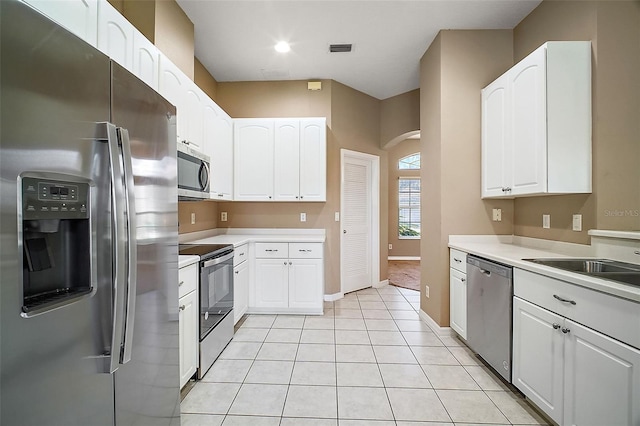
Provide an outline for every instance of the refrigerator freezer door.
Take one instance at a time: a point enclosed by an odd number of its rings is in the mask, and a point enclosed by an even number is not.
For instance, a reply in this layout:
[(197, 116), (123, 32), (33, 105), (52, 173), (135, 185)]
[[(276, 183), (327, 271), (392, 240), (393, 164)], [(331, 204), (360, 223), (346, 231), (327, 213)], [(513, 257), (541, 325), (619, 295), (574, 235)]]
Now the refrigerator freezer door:
[[(129, 310), (125, 334), (133, 331), (130, 361), (126, 362), (126, 355), (115, 374), (116, 426), (144, 424), (163, 425), (180, 424), (179, 393), (178, 289), (177, 204), (177, 181), (175, 119), (175, 108), (159, 95), (123, 68), (112, 62), (112, 101), (111, 122), (127, 131), (133, 177), (135, 202), (135, 245), (138, 258), (136, 268), (137, 282), (134, 311)], [(127, 138), (122, 138), (123, 152), (127, 152)], [(128, 349), (125, 341), (125, 356)]]
[[(111, 323), (111, 206), (107, 144), (96, 139), (97, 123), (109, 121), (109, 61), (107, 57), (19, 1), (3, 0), (0, 4), (0, 93), (0, 267), (1, 284), (0, 289), (0, 425), (113, 425), (113, 375), (104, 373), (106, 356), (110, 352)], [(91, 181), (90, 229), (96, 250), (90, 254), (96, 268), (97, 290), (94, 295), (29, 318), (21, 316), (24, 253), (20, 246), (19, 223), (17, 199), (19, 175), (26, 172), (59, 173)], [(54, 251), (51, 255), (55, 266), (65, 262), (72, 268), (74, 260)]]

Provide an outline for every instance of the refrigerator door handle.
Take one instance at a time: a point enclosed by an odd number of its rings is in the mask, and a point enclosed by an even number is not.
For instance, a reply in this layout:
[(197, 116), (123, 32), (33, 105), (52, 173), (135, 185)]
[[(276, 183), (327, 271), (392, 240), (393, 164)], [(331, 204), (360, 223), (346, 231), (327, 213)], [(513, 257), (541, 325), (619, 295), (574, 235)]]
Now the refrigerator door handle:
[(135, 318), (135, 306), (137, 290), (137, 264), (136, 223), (134, 183), (130, 142), (128, 130), (123, 128), (118, 128), (119, 143), (122, 149), (122, 155), (124, 168), (125, 198), (127, 224), (126, 245), (128, 255), (126, 264), (127, 274), (126, 282), (127, 282), (123, 347), (120, 361), (123, 365), (131, 360)]
[(113, 224), (113, 262), (114, 266), (113, 301), (112, 332), (110, 349), (108, 355), (108, 364), (104, 372), (110, 374), (116, 371), (119, 367), (124, 321), (124, 303), (126, 271), (126, 243), (124, 191), (122, 164), (120, 160), (120, 152), (116, 127), (110, 123), (104, 123), (106, 127), (110, 166), (111, 193), (113, 210), (112, 220)]

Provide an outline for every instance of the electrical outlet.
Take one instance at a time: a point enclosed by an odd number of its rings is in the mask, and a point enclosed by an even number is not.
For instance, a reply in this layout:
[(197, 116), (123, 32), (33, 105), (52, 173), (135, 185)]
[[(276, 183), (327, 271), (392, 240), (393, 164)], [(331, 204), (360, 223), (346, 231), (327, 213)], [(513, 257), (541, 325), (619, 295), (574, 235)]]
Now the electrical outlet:
[(543, 214), (543, 228), (548, 229), (550, 228), (550, 215), (548, 214)]
[(221, 212), (221, 220), (222, 222), (226, 222), (228, 218), (227, 213), (228, 212)]
[(495, 209), (495, 207), (492, 211), (492, 217), (493, 221), (501, 222), (501, 209)]
[(302, 222), (306, 222), (306, 213), (300, 213), (300, 221)]
[(341, 221), (340, 220), (340, 214), (339, 212), (335, 212), (334, 216), (334, 220), (337, 222)]
[(427, 285), (425, 285), (425, 294), (426, 298), (427, 298), (431, 297), (429, 295), (429, 286)]
[(574, 214), (573, 217), (573, 223), (572, 227), (573, 231), (582, 231), (582, 215), (580, 214)]
[(191, 213), (191, 223), (193, 226), (196, 222), (196, 215), (195, 213)]
[(388, 247), (389, 250), (392, 250), (393, 248), (392, 244), (389, 244)]

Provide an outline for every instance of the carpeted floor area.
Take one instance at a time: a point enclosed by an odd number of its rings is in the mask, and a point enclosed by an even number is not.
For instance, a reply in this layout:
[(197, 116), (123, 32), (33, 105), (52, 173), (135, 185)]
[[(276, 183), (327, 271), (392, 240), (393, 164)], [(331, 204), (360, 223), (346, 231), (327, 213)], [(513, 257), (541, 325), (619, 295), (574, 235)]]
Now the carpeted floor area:
[(400, 261), (396, 260), (392, 261), (388, 261), (388, 271), (390, 284), (399, 287), (420, 291), (420, 261)]

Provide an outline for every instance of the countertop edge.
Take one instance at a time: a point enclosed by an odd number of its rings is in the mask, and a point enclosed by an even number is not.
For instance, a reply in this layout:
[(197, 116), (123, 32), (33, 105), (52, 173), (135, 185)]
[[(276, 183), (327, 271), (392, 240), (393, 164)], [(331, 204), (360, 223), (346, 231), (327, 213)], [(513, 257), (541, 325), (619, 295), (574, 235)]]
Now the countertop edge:
[(179, 255), (179, 259), (178, 262), (179, 268), (183, 268), (199, 262), (200, 259), (199, 256), (193, 255)]

